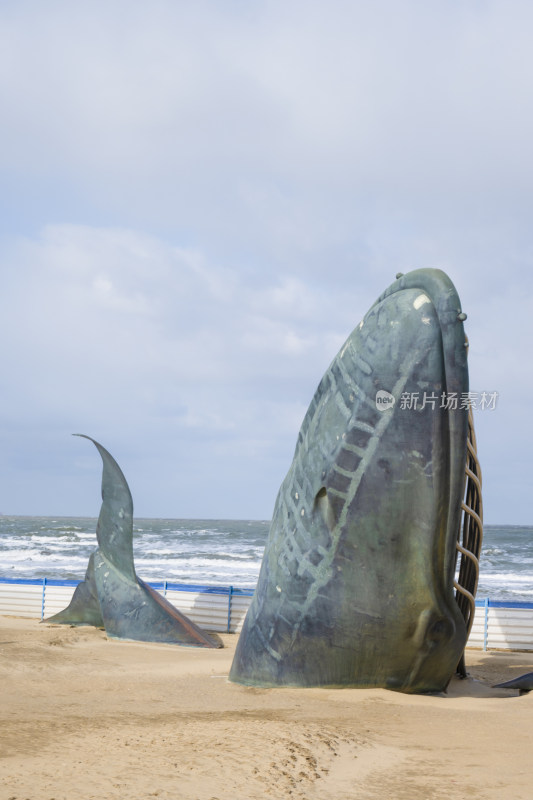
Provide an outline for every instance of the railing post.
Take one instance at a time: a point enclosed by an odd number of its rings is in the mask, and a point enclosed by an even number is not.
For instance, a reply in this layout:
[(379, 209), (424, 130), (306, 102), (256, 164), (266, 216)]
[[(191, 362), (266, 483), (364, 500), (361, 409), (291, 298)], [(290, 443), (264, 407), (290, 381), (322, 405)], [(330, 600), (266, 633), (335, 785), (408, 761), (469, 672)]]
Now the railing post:
[(43, 577), (42, 582), (42, 595), (41, 616), (41, 620), (44, 619), (45, 609), (45, 603), (46, 585), (47, 581), (46, 577)]
[(488, 646), (488, 627), (489, 605), (489, 598), (485, 598), (484, 607), (485, 610), (484, 615), (484, 633), (483, 650), (487, 652)]
[(233, 586), (229, 586), (228, 599), (228, 610), (227, 629), (227, 633), (230, 633), (231, 619), (231, 608), (232, 604)]

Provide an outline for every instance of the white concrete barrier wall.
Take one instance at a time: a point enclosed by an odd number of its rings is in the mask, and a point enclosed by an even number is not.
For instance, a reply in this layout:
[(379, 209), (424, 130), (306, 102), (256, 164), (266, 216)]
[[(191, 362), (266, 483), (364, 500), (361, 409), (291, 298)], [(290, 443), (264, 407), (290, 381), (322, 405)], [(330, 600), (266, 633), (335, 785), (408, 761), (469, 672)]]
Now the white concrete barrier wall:
[(44, 595), (45, 601), (43, 611), (43, 618), (51, 616), (61, 611), (68, 606), (76, 588), (73, 586), (65, 586), (45, 585)]
[(42, 613), (43, 593), (43, 585), (12, 583), (6, 583), (0, 582), (0, 615), (16, 616), (32, 618), (41, 618)]
[[(242, 628), (245, 616), (252, 599), (251, 591), (235, 589), (231, 587), (188, 587), (182, 584), (153, 584), (157, 591), (194, 622), (207, 631), (239, 633)], [(533, 604), (520, 603), (505, 605), (484, 600), (477, 603), (475, 617), (467, 646), (472, 648), (533, 651)], [(40, 619), (49, 617), (65, 608), (71, 600), (75, 587), (73, 583), (41, 581), (24, 582), (0, 579), (0, 616), (13, 616)]]
[(533, 639), (533, 611), (529, 609), (499, 607), (495, 608), (489, 607), (488, 616), (489, 646), (493, 648), (517, 650), (531, 650)]
[[(474, 620), (468, 641), (467, 646), (473, 648), (484, 648), (485, 638), (485, 630), (483, 609), (477, 608)], [(533, 648), (533, 642), (532, 644), (532, 650)]]

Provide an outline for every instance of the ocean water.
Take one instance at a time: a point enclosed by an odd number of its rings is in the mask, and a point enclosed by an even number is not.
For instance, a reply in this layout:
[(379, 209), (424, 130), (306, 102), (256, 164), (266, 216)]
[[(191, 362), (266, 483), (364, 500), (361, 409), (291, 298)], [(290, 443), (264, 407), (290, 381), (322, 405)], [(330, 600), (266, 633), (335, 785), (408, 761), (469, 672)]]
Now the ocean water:
[[(254, 588), (257, 580), (269, 526), (269, 521), (135, 519), (134, 524), (134, 557), (137, 574), (146, 581), (163, 581)], [(26, 579), (30, 578), (83, 579), (90, 555), (96, 546), (96, 518), (18, 517), (0, 516), (0, 577)], [(533, 602), (533, 526), (485, 526), (479, 585), (476, 598), (520, 602)]]
[[(144, 580), (157, 582), (166, 580), (173, 583), (190, 583), (255, 588), (270, 522), (260, 521), (145, 519), (134, 519), (133, 548), (136, 573)], [(96, 536), (97, 519), (87, 518), (14, 517), (2, 516), (0, 520), (0, 577), (17, 578), (83, 579), (90, 555), (97, 545)]]

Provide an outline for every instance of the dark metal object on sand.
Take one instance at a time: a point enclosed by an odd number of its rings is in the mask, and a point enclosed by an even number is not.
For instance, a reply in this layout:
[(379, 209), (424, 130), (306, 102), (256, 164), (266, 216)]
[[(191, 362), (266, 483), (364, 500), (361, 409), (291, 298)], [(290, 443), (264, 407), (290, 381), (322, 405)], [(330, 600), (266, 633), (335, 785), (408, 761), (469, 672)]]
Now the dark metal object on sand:
[(493, 688), (515, 689), (519, 690), (519, 695), (525, 694), (533, 690), (533, 672), (530, 672), (512, 680), (494, 685)]

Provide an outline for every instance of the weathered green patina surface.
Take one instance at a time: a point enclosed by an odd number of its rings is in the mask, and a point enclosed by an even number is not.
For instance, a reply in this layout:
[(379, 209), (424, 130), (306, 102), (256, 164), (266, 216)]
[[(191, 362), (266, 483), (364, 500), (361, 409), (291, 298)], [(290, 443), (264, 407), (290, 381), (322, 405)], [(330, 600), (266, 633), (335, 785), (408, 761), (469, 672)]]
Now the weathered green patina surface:
[(104, 626), (109, 637), (144, 641), (217, 648), (222, 646), (218, 637), (209, 636), (136, 575), (133, 556), (133, 502), (127, 482), (117, 463), (104, 447), (89, 437), (83, 437), (92, 440), (103, 459), (102, 492), (102, 504), (96, 531), (98, 546), (90, 558), (84, 581), (79, 584), (68, 607), (45, 621), (64, 624)]
[(383, 293), (345, 343), (323, 377), (302, 424), (292, 465), (278, 494), (256, 593), (244, 624), (230, 674), (231, 681), (258, 686), (375, 686), (410, 692), (440, 691), (446, 687), (466, 644), (466, 626), (454, 597), (453, 585), (466, 453), (468, 410), (460, 401), (468, 391), (467, 353), (459, 298), (449, 278), (440, 270), (418, 270), (400, 277)]

